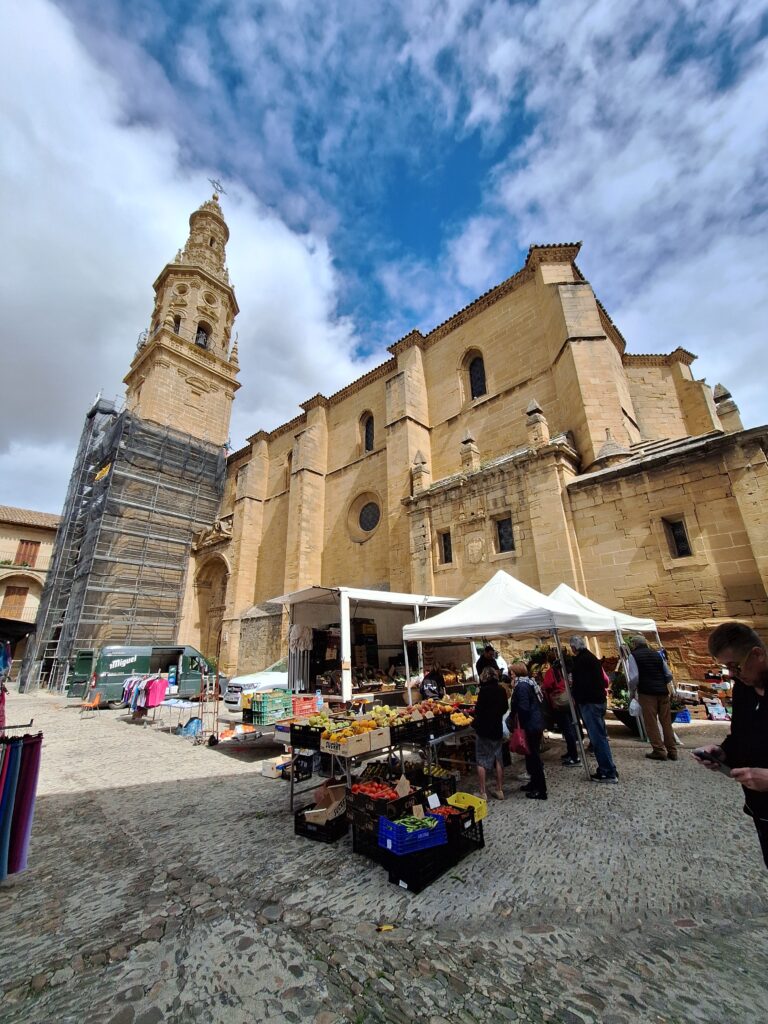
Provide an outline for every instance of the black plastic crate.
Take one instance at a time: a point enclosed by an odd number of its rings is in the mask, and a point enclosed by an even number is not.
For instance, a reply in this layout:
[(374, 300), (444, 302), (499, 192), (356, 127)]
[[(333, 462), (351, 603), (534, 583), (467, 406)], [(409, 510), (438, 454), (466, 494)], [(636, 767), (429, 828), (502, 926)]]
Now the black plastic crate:
[(365, 827), (352, 823), (352, 851), (361, 855), (389, 869), (393, 854), (378, 845), (378, 830)]
[(413, 893), (417, 894), (437, 879), (456, 863), (456, 856), (448, 845), (431, 847), (426, 850), (397, 857), (388, 865), (389, 881)]
[(253, 724), (254, 719), (253, 712), (253, 708), (243, 708), (242, 712), (244, 724)]
[(314, 804), (310, 804), (296, 811), (294, 819), (294, 828), (295, 834), (317, 841), (325, 843), (335, 842), (347, 834), (349, 825), (346, 817), (343, 813), (323, 824), (307, 822), (304, 816), (305, 812), (314, 808)]
[(347, 795), (347, 811), (356, 810), (363, 813), (370, 818), (375, 818), (377, 823), (380, 815), (393, 820), (409, 813), (417, 803), (421, 801), (423, 795), (418, 788), (415, 792), (393, 800), (375, 799), (365, 794), (354, 793), (348, 788)]
[(419, 743), (425, 740), (425, 721), (409, 721), (398, 724), (392, 724), (390, 727), (390, 739), (393, 746), (403, 743)]
[(284, 780), (289, 780), (293, 777), (294, 782), (301, 782), (309, 780), (313, 775), (315, 756), (314, 752), (306, 754), (299, 754), (295, 756), (293, 762), (281, 773)]
[(446, 714), (435, 715), (432, 719), (426, 719), (423, 724), (426, 739), (435, 739), (441, 736), (448, 735), (454, 731), (453, 723), (450, 720), (450, 715)]
[(449, 796), (453, 795), (457, 790), (459, 775), (455, 771), (445, 775), (432, 775), (420, 768), (418, 771), (409, 772), (408, 777), (414, 784), (420, 786), (426, 791), (434, 793), (440, 798), (441, 803), (446, 803)]
[(454, 852), (456, 862), (460, 861), (469, 854), (485, 847), (483, 825), (482, 821), (474, 822), (470, 825), (452, 833), (449, 829), (448, 847)]
[(291, 745), (295, 748), (300, 748), (319, 751), (321, 742), (321, 736), (324, 729), (318, 726), (300, 725), (291, 722), (290, 731), (290, 735)]

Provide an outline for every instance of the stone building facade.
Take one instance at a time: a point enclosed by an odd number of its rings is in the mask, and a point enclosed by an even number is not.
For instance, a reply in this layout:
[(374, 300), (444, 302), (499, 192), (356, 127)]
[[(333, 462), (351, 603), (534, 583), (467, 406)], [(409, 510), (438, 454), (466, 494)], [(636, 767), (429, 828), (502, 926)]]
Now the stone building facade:
[(13, 658), (11, 678), (16, 679), (18, 667), (26, 646), (26, 638), (36, 619), (43, 589), (50, 567), (56, 533), (60, 520), (59, 516), (21, 508), (0, 506), (0, 642), (10, 641)]
[[(465, 597), (501, 567), (544, 593), (563, 581), (603, 604), (656, 619), (674, 660), (694, 675), (704, 662), (704, 631), (723, 618), (740, 617), (760, 627), (768, 623), (767, 428), (744, 430), (730, 393), (693, 378), (693, 355), (680, 347), (666, 354), (634, 355), (577, 266), (578, 243), (532, 246), (522, 269), (425, 335), (415, 330), (389, 348), (390, 359), (330, 397), (317, 394), (301, 405), (301, 414), (269, 432), (260, 429), (228, 461), (227, 479), (218, 522), (195, 537), (185, 589), (180, 639), (218, 657), (228, 673), (258, 670), (281, 654), (284, 622), (269, 598), (312, 584), (334, 584)], [(235, 375), (217, 365), (207, 392), (176, 368), (167, 344), (153, 366), (136, 360), (128, 376), (130, 404), (163, 393), (159, 408), (165, 409), (181, 383), (204, 392), (211, 440), (228, 420)], [(157, 312), (160, 334), (172, 325), (179, 294), (161, 274)], [(220, 329), (228, 332), (237, 309), (233, 295), (219, 289)]]

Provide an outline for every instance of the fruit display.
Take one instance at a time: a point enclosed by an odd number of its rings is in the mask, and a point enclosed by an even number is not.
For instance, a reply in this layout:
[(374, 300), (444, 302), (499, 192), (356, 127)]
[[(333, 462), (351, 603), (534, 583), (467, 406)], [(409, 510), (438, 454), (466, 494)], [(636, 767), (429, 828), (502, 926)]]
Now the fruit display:
[(462, 712), (454, 712), (450, 717), (451, 721), (455, 726), (460, 727), (471, 725), (473, 721), (473, 719)]
[(400, 797), (396, 790), (392, 786), (382, 783), (374, 781), (358, 783), (352, 785), (351, 790), (352, 794), (358, 795), (359, 794), (367, 796), (375, 800), (396, 800)]
[(430, 810), (430, 815), (435, 815), (445, 817), (456, 816), (460, 816), (462, 812), (457, 808), (450, 806), (440, 806)]
[[(321, 739), (343, 744), (348, 738), (365, 734), (373, 731), (378, 728), (377, 724), (371, 719), (355, 719), (346, 723), (338, 722), (329, 723), (321, 735)], [(337, 727), (342, 724), (342, 728)]]
[(417, 708), (419, 714), (423, 715), (430, 712), (434, 715), (444, 714), (449, 713), (455, 710), (455, 704), (431, 699), (427, 699), (418, 703)]
[(297, 724), (303, 725), (305, 724), (315, 728), (328, 728), (330, 724), (330, 716), (325, 710), (311, 715), (306, 718), (296, 719)]
[(473, 705), (477, 703), (477, 693), (466, 692), (465, 693), (455, 694), (454, 697), (457, 702), (462, 705)]

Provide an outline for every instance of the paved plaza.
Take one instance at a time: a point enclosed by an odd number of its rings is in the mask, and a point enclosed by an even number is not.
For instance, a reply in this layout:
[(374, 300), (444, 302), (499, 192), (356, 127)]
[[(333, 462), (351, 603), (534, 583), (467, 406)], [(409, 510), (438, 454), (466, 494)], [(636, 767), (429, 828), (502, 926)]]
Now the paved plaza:
[[(370, 1024), (377, 1022), (510, 1022), (762, 1024), (768, 1017), (768, 883), (753, 826), (740, 811), (739, 790), (729, 779), (700, 770), (685, 753), (677, 764), (646, 762), (645, 749), (617, 725), (612, 735), (621, 785), (589, 785), (580, 770), (559, 768), (560, 743), (546, 753), (550, 801), (528, 802), (519, 793), (489, 807), (485, 848), (416, 897), (390, 884), (384, 871), (352, 852), (349, 838), (329, 847), (294, 836), (286, 783), (261, 777), (253, 753), (237, 756), (129, 722), (122, 711), (84, 720), (61, 697), (10, 694), (9, 721), (33, 720), (46, 733), (29, 871), (0, 885), (0, 979), (4, 1024), (42, 1022), (102, 1024), (151, 1024), (162, 1021)], [(725, 728), (704, 724), (680, 730), (686, 747), (718, 740)]]

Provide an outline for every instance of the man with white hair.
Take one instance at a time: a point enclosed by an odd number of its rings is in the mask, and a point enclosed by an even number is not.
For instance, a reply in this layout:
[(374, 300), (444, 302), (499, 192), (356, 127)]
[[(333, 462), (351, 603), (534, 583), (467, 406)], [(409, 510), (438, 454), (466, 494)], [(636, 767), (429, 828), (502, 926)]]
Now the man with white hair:
[(570, 640), (570, 645), (574, 655), (571, 667), (573, 697), (578, 706), (592, 745), (597, 762), (597, 772), (591, 775), (593, 781), (601, 783), (618, 784), (618, 773), (614, 764), (605, 724), (607, 704), (605, 675), (600, 661), (587, 647), (583, 637), (573, 636)]

